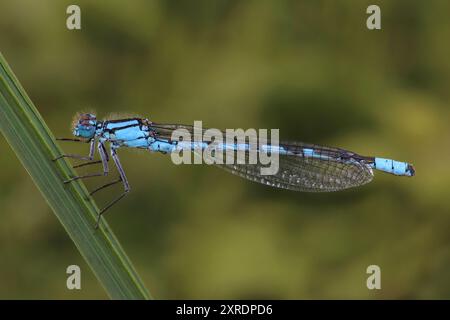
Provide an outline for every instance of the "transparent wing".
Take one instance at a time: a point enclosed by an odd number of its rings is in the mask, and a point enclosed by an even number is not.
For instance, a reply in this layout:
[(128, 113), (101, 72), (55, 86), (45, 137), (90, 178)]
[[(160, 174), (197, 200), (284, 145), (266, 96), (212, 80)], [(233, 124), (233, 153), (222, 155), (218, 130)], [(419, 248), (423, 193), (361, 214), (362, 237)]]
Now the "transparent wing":
[[(195, 127), (190, 125), (176, 124), (163, 124), (153, 123), (152, 122), (151, 127), (155, 134), (157, 138), (170, 141), (172, 136), (173, 131), (180, 129), (184, 129), (191, 133), (193, 136)], [(197, 128), (196, 132), (197, 131), (201, 132), (202, 133), (208, 129), (206, 128)]]
[[(267, 167), (259, 163), (255, 164), (249, 164), (249, 152), (241, 152), (240, 157), (245, 157), (245, 164), (235, 164), (235, 161), (229, 161), (229, 165), (224, 158), (224, 164), (217, 164), (217, 166), (231, 173), (253, 181), (274, 187), (299, 191), (320, 192), (335, 191), (363, 185), (371, 181), (373, 177), (373, 170), (366, 161), (367, 157), (363, 157), (348, 151), (341, 149), (297, 142), (280, 143), (286, 154), (279, 154), (279, 169), (277, 173), (272, 175), (261, 175), (261, 169)], [(154, 129), (157, 137), (169, 140), (174, 129), (182, 128), (192, 132), (194, 127), (185, 125), (171, 125), (155, 124)], [(227, 153), (225, 157), (234, 157), (230, 160), (238, 159), (238, 151)], [(198, 154), (201, 150), (193, 150)]]
[[(253, 181), (274, 187), (299, 191), (320, 192), (336, 191), (362, 185), (371, 181), (373, 177), (372, 168), (363, 162), (348, 160), (344, 162), (340, 160), (321, 157), (315, 158), (298, 155), (283, 155), (279, 154), (279, 169), (277, 173), (273, 175), (261, 175), (261, 168), (267, 167), (260, 164), (229, 164), (219, 164), (218, 166), (234, 174)], [(317, 152), (321, 149), (315, 149)], [(288, 146), (284, 145), (285, 149)]]

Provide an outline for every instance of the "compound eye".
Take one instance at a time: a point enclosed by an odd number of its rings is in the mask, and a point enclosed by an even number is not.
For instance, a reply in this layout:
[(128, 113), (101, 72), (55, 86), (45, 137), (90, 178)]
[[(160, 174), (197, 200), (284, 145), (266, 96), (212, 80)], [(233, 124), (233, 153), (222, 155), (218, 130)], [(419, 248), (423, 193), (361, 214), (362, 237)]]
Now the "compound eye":
[(92, 124), (90, 120), (91, 119), (80, 119), (79, 124), (82, 126), (86, 127), (90, 127)]
[(91, 114), (81, 114), (79, 118), (79, 123), (82, 124), (89, 123), (91, 124), (95, 122), (96, 120), (96, 119), (95, 115)]

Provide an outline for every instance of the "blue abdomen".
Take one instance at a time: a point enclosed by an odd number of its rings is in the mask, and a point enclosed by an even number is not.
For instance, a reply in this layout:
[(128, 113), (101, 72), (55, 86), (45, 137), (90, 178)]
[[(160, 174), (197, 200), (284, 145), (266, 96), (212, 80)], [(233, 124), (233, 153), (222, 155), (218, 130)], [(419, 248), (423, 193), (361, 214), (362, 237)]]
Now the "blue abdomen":
[(373, 168), (379, 170), (396, 175), (407, 176), (413, 176), (415, 172), (413, 166), (405, 162), (402, 162), (390, 159), (380, 158), (374, 158)]

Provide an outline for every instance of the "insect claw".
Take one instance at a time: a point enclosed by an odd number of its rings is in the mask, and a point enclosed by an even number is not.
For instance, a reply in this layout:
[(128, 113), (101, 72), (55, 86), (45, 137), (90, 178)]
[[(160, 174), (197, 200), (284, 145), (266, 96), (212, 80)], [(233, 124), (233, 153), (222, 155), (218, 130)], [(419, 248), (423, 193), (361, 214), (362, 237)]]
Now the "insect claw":
[(94, 227), (95, 230), (98, 230), (99, 228), (100, 221), (101, 217), (101, 214), (98, 214), (98, 215), (95, 226)]
[(52, 161), (56, 161), (64, 157), (64, 155), (60, 155), (52, 159)]

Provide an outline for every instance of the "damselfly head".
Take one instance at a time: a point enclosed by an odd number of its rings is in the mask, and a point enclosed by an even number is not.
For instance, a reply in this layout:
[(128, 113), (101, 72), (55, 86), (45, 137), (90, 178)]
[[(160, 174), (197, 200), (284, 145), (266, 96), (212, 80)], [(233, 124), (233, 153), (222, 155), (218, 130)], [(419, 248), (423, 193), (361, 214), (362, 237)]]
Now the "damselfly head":
[(73, 122), (73, 135), (77, 137), (88, 139), (92, 139), (94, 136), (96, 131), (97, 123), (96, 117), (95, 114), (89, 113), (82, 113), (76, 115)]

